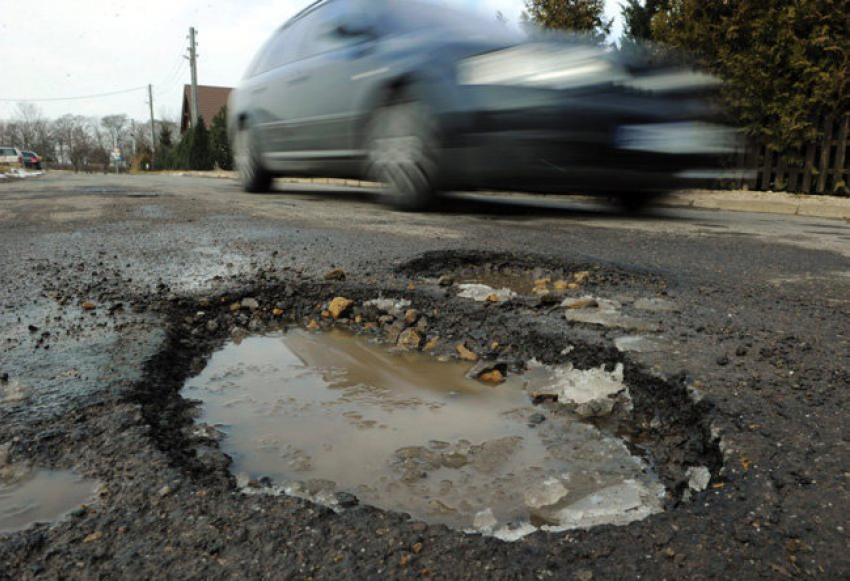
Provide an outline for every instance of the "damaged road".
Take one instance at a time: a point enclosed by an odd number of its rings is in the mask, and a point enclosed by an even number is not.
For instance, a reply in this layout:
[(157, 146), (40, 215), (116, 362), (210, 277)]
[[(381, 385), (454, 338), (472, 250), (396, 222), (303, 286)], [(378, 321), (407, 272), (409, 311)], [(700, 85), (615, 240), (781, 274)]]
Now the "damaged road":
[[(441, 214), (411, 215), (386, 211), (369, 191), (290, 184), (271, 195), (244, 195), (230, 181), (160, 176), (80, 176), (56, 173), (0, 186), (0, 256), (4, 274), (0, 288), (0, 494), (41, 475), (71, 473), (83, 479), (83, 504), (74, 496), (61, 519), (0, 533), (0, 578), (113, 575), (236, 576), (632, 577), (847, 576), (848, 448), (847, 394), (850, 315), (850, 235), (846, 221), (669, 209), (638, 218), (613, 214), (602, 206), (556, 200), (455, 201)], [(541, 425), (566, 414), (621, 441), (650, 467), (666, 490), (662, 510), (630, 524), (529, 531), (514, 542), (456, 530), (371, 506), (344, 490), (319, 505), (310, 494), (287, 494), (272, 477), (240, 481), (223, 449), (227, 428), (204, 423), (202, 403), (184, 396), (184, 383), (201, 373), (213, 354), (228, 343), (288, 329), (345, 330), (395, 348), (468, 363), (479, 382), (546, 375), (527, 392), (535, 413), (522, 419)], [(586, 395), (590, 377), (616, 383), (609, 395)], [(559, 486), (528, 483), (535, 502)]]

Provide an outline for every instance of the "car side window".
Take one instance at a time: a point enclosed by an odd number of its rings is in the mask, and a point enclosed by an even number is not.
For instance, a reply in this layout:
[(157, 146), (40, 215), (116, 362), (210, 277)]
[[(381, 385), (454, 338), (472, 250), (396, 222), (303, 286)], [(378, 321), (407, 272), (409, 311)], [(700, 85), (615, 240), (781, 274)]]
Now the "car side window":
[(299, 45), (304, 33), (304, 23), (302, 18), (280, 29), (265, 47), (252, 70), (251, 75), (257, 75), (297, 60), (299, 56)]
[(351, 10), (346, 7), (345, 3), (336, 2), (321, 6), (307, 16), (304, 23), (305, 27), (304, 35), (301, 40), (300, 53), (299, 58), (304, 59), (349, 46), (361, 42), (362, 38), (345, 36), (337, 33), (337, 28), (346, 21), (351, 14)]

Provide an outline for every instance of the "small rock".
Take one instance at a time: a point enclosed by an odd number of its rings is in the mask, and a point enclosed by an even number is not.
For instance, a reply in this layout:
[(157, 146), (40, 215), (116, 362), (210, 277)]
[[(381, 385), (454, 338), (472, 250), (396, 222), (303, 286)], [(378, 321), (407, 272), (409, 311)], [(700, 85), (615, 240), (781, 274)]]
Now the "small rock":
[(408, 309), (405, 313), (404, 318), (405, 322), (409, 325), (413, 325), (417, 320), (420, 314), (414, 309)]
[(574, 283), (579, 285), (583, 284), (589, 280), (590, 274), (588, 271), (580, 271), (573, 274)]
[(556, 291), (563, 291), (568, 289), (570, 284), (566, 281), (562, 279), (561, 279), (556, 281), (553, 284), (553, 289)]
[(411, 548), (413, 553), (418, 555), (419, 554), (420, 554), (423, 548), (423, 543), (419, 542), (413, 544)]
[(525, 491), (524, 496), (525, 504), (532, 509), (537, 509), (554, 505), (558, 503), (568, 495), (569, 491), (558, 478), (548, 478), (540, 482), (531, 483), (529, 488)]
[(171, 486), (169, 485), (164, 485), (158, 492), (159, 497), (163, 498), (170, 495), (174, 492)]
[(207, 331), (211, 333), (213, 333), (217, 331), (219, 327), (219, 325), (217, 321), (213, 319), (212, 319), (208, 321), (207, 320), (206, 327)]
[(488, 509), (476, 513), (473, 522), (473, 527), (479, 530), (491, 530), (498, 522), (493, 513), (492, 509), (488, 508)]
[(345, 492), (337, 492), (335, 496), (338, 505), (343, 508), (349, 508), (359, 505), (359, 500), (355, 495)]
[(451, 276), (445, 275), (444, 275), (439, 278), (438, 283), (439, 286), (451, 286), (454, 284), (454, 280)]
[(456, 351), (461, 359), (468, 361), (477, 361), (479, 356), (466, 347), (464, 343), (459, 343), (456, 347)]
[(412, 328), (407, 328), (399, 336), (397, 342), (397, 346), (410, 350), (416, 350), (421, 346), (422, 339), (418, 332)]
[(497, 369), (493, 369), (492, 371), (485, 372), (478, 376), (478, 380), (482, 382), (489, 383), (500, 383), (504, 381), (504, 375)]
[(716, 360), (717, 365), (721, 366), (725, 366), (729, 364), (730, 361), (728, 356), (724, 354), (724, 355), (718, 357)]
[(256, 299), (248, 297), (241, 300), (241, 308), (244, 309), (257, 310), (259, 307), (259, 303)]
[(406, 324), (403, 320), (399, 320), (394, 322), (387, 330), (387, 336), (386, 338), (389, 343), (395, 344), (398, 342), (401, 335), (406, 329)]
[(700, 492), (706, 490), (709, 484), (711, 476), (710, 471), (705, 466), (699, 466), (697, 467), (691, 467), (686, 470), (685, 475), (688, 479), (688, 487), (695, 492)]
[(284, 312), (282, 309), (278, 308), (274, 308), (272, 311), (272, 315), (275, 316), (280, 316), (284, 314)]
[(344, 270), (340, 268), (335, 268), (325, 273), (324, 279), (330, 281), (344, 281), (346, 278), (346, 274)]
[(598, 301), (593, 298), (589, 298), (571, 299), (569, 298), (564, 300), (563, 305), (564, 306), (569, 309), (583, 309), (587, 308), (598, 307), (599, 305)]
[(89, 543), (94, 542), (100, 540), (103, 536), (103, 535), (102, 531), (97, 531), (95, 532), (90, 534), (85, 537), (83, 541), (85, 543)]
[(311, 319), (307, 327), (308, 330), (314, 331), (319, 329), (319, 326), (315, 319)]
[(334, 319), (338, 319), (343, 314), (353, 305), (354, 301), (351, 300), (344, 297), (336, 297), (329, 303), (328, 310), (330, 314)]
[(604, 398), (578, 404), (573, 412), (580, 417), (587, 418), (605, 416), (611, 414), (613, 410), (615, 402), (611, 399)]
[(438, 337), (434, 337), (426, 343), (423, 349), (429, 352), (433, 351), (441, 344), (442, 340)]
[(241, 327), (233, 327), (230, 332), (231, 339), (238, 345), (246, 338), (248, 334), (247, 330)]
[(239, 302), (235, 302), (230, 305), (229, 309), (233, 312), (237, 311), (241, 309), (241, 303)]
[(534, 413), (529, 416), (528, 421), (528, 425), (531, 427), (536, 426), (540, 424), (546, 420), (546, 418), (543, 414), (539, 413)]
[(93, 310), (96, 308), (96, 303), (86, 300), (88, 301), (83, 301), (81, 304), (81, 308), (84, 310), (88, 311)]
[(586, 569), (577, 571), (574, 575), (574, 579), (577, 581), (592, 581), (593, 577), (593, 573), (589, 570)]
[(468, 457), (463, 454), (455, 452), (451, 453), (445, 454), (442, 457), (442, 464), (448, 468), (457, 469), (461, 468), (469, 463)]

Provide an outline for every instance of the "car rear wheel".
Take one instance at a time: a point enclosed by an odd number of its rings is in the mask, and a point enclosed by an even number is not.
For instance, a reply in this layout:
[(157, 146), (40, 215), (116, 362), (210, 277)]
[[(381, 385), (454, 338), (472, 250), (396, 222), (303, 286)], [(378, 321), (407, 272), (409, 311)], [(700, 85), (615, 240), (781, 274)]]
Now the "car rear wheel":
[(618, 194), (615, 199), (618, 206), (628, 212), (638, 214), (646, 211), (656, 202), (665, 196), (665, 192), (656, 192), (630, 192)]
[(385, 184), (384, 197), (385, 202), (401, 210), (412, 211), (431, 209), (436, 205), (437, 195), (435, 188), (437, 169), (438, 140), (435, 120), (429, 108), (422, 102), (406, 98), (399, 98), (389, 102), (377, 109), (370, 119), (367, 135), (367, 174), (369, 179)]
[(247, 126), (239, 130), (234, 139), (234, 163), (244, 190), (253, 193), (266, 192), (270, 190), (273, 178), (272, 174), (262, 167), (260, 160), (254, 132)]

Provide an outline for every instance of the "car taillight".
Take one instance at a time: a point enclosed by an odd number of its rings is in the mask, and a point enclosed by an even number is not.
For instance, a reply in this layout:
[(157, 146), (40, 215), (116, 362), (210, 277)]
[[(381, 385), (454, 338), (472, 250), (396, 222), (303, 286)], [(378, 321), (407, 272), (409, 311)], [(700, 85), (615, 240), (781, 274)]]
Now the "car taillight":
[(23, 157), (21, 156), (19, 156), (18, 159), (19, 164), (22, 164), (23, 162)]

